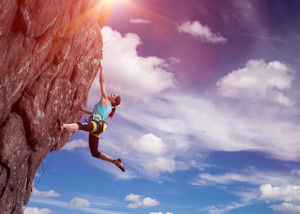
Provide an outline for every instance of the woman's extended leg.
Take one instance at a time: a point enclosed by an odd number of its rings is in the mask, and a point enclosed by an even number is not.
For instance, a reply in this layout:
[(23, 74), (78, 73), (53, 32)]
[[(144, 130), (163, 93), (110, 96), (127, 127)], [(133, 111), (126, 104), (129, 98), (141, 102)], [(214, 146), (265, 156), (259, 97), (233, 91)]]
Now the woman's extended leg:
[(57, 121), (58, 127), (59, 130), (63, 130), (66, 129), (72, 131), (77, 131), (79, 129), (79, 125), (76, 123), (67, 124), (62, 122), (63, 121), (59, 118)]
[(64, 122), (63, 127), (63, 128), (71, 131), (76, 131), (80, 128), (79, 127), (77, 123), (65, 124)]
[(74, 123), (69, 123), (71, 124), (64, 123), (59, 119), (58, 118), (59, 129), (61, 130), (65, 129), (71, 131), (77, 131), (79, 129), (85, 131), (91, 132), (93, 129), (94, 128), (92, 123), (90, 122), (86, 122), (80, 123), (82, 122)]

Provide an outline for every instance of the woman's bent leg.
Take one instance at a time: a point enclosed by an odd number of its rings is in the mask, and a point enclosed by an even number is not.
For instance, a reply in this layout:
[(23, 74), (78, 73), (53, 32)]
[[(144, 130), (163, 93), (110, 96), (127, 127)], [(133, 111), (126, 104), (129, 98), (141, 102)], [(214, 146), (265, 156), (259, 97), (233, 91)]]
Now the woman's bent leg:
[(98, 150), (98, 148), (99, 138), (90, 134), (89, 137), (89, 145), (90, 151), (93, 157), (99, 158), (99, 159), (110, 162), (114, 163), (115, 162), (114, 159), (113, 159), (109, 156), (103, 153), (100, 153)]

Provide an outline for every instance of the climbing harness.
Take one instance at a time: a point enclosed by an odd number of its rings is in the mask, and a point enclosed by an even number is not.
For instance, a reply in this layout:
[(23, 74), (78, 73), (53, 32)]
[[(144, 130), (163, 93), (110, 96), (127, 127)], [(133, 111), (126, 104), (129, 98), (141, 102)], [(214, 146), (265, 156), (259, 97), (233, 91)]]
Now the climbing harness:
[[(97, 114), (89, 117), (89, 121), (93, 124), (93, 130), (89, 133), (92, 135), (99, 138), (101, 133), (105, 132), (105, 131), (107, 127), (107, 123), (103, 120), (102, 119), (100, 115)], [(99, 121), (94, 119), (97, 117), (98, 117)], [(84, 121), (88, 122), (87, 120)]]

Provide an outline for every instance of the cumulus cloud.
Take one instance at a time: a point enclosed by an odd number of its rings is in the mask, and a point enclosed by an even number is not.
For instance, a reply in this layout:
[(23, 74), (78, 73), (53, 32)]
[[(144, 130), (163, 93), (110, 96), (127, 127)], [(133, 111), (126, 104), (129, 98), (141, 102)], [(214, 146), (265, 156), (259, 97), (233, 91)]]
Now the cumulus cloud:
[(260, 198), (270, 203), (273, 202), (283, 202), (280, 204), (274, 204), (269, 207), (276, 211), (280, 211), (286, 213), (299, 213), (300, 209), (300, 186), (296, 185), (292, 185), (280, 186), (279, 187), (275, 186), (274, 187), (270, 184), (263, 184), (265, 185), (261, 185), (259, 189), (260, 193)]
[(143, 154), (148, 154), (156, 156), (163, 154), (166, 150), (166, 145), (162, 140), (162, 139), (158, 137), (151, 133), (145, 135), (140, 138), (132, 145), (136, 152), (145, 153)]
[(79, 148), (84, 148), (88, 146), (88, 142), (84, 141), (86, 140), (79, 139), (75, 139), (77, 140), (73, 140), (67, 143), (62, 149), (63, 150), (73, 151), (74, 149)]
[[(109, 93), (119, 93), (123, 97), (139, 100), (147, 101), (161, 92), (169, 88), (173, 88), (175, 85), (174, 75), (170, 72), (168, 70), (170, 66), (165, 60), (154, 56), (144, 57), (139, 55), (137, 51), (137, 46), (141, 44), (141, 41), (137, 34), (129, 33), (123, 37), (119, 32), (113, 30), (109, 27), (104, 27), (102, 30), (104, 46), (103, 49), (103, 57), (102, 66), (104, 69), (106, 84), (107, 89)], [(93, 83), (92, 89), (89, 95), (89, 103), (92, 105), (99, 101), (101, 93), (100, 90), (99, 76), (98, 75)]]
[(144, 170), (151, 174), (158, 175), (163, 172), (167, 172), (171, 173), (175, 171), (176, 169), (175, 161), (172, 159), (165, 158), (163, 157), (158, 157), (160, 158), (155, 158), (150, 160), (145, 163), (142, 163), (143, 167), (144, 165)]
[(40, 191), (36, 189), (34, 189), (32, 193), (32, 196), (41, 197), (60, 197), (60, 194), (54, 191), (55, 190), (44, 191)]
[(52, 213), (51, 210), (47, 209), (40, 209), (36, 207), (26, 207), (24, 211), (24, 214), (48, 214)]
[(260, 198), (265, 200), (272, 201), (276, 201), (295, 202), (300, 203), (300, 186), (294, 185), (289, 185), (278, 187), (274, 187), (270, 184), (263, 184), (265, 185), (261, 185), (259, 189), (260, 191)]
[(78, 207), (89, 207), (90, 205), (90, 203), (85, 199), (76, 197), (70, 201), (70, 205)]
[(130, 194), (125, 197), (125, 201), (127, 201), (132, 202), (126, 207), (128, 208), (132, 208), (147, 207), (151, 207), (156, 206), (160, 204), (156, 199), (153, 199), (149, 197), (144, 197), (140, 195)]
[(263, 60), (251, 60), (247, 62), (245, 67), (231, 72), (219, 81), (218, 81), (217, 85), (219, 93), (221, 96), (245, 100), (257, 100), (262, 101), (260, 100), (272, 101), (288, 107), (293, 106), (295, 102), (282, 92), (291, 88), (294, 77), (294, 71), (286, 65), (278, 61), (273, 61), (268, 63)]
[(148, 20), (142, 19), (137, 19), (131, 18), (129, 22), (135, 24), (149, 24), (152, 23)]
[[(161, 138), (151, 133), (148, 133), (139, 138), (140, 139), (134, 140), (132, 137), (125, 141), (128, 145), (127, 150), (131, 155), (129, 155), (135, 159), (139, 159), (140, 161), (139, 165), (143, 167), (143, 171), (149, 175), (153, 177), (158, 176), (162, 173), (168, 172), (171, 173), (176, 170), (176, 164), (174, 160), (171, 156), (166, 156), (165, 154), (168, 150), (168, 146)], [(137, 157), (133, 157), (136, 155)]]
[(199, 21), (194, 21), (192, 24), (190, 21), (186, 21), (188, 22), (185, 22), (179, 26), (178, 26), (177, 30), (180, 32), (186, 33), (191, 35), (202, 40), (203, 42), (215, 44), (218, 43), (222, 43), (227, 41), (227, 39), (212, 32), (210, 28), (201, 24)]

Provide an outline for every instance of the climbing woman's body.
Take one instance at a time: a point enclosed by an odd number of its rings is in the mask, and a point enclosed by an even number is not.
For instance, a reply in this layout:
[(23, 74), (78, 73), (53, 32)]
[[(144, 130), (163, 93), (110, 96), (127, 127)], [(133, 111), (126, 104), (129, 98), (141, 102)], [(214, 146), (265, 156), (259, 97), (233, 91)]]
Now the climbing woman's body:
[(124, 168), (120, 159), (114, 159), (104, 153), (98, 151), (98, 146), (100, 134), (105, 131), (107, 124), (103, 121), (108, 117), (112, 118), (116, 110), (115, 106), (120, 105), (120, 96), (117, 94), (113, 94), (107, 95), (105, 87), (104, 74), (102, 68), (100, 71), (100, 82), (102, 95), (100, 100), (94, 107), (93, 111), (85, 109), (81, 109), (85, 113), (91, 115), (89, 121), (81, 123), (82, 122), (68, 124), (64, 123), (59, 119), (58, 121), (60, 130), (66, 129), (72, 131), (83, 130), (89, 132), (89, 146), (92, 156), (112, 163), (119, 167), (124, 173), (126, 168)]

